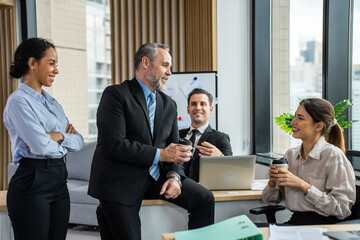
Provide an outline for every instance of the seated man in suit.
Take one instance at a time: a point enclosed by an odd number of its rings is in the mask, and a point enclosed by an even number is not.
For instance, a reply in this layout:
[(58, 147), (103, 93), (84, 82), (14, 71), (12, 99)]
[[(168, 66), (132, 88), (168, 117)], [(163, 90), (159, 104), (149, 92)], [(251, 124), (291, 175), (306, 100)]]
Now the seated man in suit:
[(209, 116), (212, 114), (213, 108), (212, 104), (213, 98), (211, 94), (203, 89), (196, 88), (188, 94), (188, 104), (187, 111), (191, 119), (191, 124), (190, 128), (180, 130), (179, 134), (181, 138), (185, 138), (193, 142), (194, 150), (193, 156), (189, 162), (185, 162), (184, 165), (185, 175), (198, 182), (199, 182), (199, 160), (200, 156), (220, 156), (224, 155), (227, 156), (232, 155), (232, 151), (229, 136), (226, 134), (211, 128), (208, 121)]

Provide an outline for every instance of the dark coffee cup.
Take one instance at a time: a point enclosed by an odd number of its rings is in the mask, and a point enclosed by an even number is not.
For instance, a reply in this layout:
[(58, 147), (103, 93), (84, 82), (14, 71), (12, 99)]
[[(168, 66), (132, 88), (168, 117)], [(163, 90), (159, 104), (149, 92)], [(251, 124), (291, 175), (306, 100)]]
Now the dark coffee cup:
[(272, 165), (276, 166), (276, 168), (283, 168), (287, 169), (288, 167), (288, 166), (287, 162), (285, 158), (280, 158), (282, 159), (276, 159), (272, 160)]
[(180, 138), (178, 143), (181, 145), (192, 146), (192, 142), (184, 138)]
[(272, 162), (273, 165), (280, 164), (287, 164), (287, 162), (285, 158), (282, 158), (278, 159), (273, 159)]

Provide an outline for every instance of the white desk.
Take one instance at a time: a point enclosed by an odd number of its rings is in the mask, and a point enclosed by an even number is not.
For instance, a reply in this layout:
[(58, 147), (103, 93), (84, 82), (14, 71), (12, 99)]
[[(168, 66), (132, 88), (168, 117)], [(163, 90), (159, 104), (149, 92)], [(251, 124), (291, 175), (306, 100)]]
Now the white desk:
[(6, 199), (7, 191), (0, 191), (0, 239), (3, 240), (13, 240), (12, 231), (10, 220), (8, 216), (7, 208), (6, 203)]

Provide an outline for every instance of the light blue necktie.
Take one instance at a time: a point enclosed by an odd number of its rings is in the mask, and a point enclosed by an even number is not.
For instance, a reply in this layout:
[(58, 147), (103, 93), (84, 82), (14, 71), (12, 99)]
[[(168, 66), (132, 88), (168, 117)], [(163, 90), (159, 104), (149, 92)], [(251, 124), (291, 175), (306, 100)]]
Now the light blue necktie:
[[(151, 92), (148, 97), (149, 98), (148, 107), (149, 116), (151, 133), (153, 137), (154, 124), (154, 121), (156, 104), (155, 93), (153, 92)], [(150, 174), (156, 181), (159, 177), (160, 173), (160, 169), (158, 164), (154, 164), (149, 168)]]

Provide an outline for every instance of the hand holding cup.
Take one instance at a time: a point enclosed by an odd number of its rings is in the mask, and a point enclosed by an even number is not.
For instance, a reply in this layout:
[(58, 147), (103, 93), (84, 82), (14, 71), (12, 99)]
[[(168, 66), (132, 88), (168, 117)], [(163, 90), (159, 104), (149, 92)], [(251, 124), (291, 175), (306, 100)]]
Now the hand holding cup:
[(288, 169), (288, 165), (286, 159), (284, 158), (280, 158), (282, 159), (277, 159), (273, 160), (271, 165), (268, 167), (270, 167), (269, 174), (269, 185), (272, 187), (276, 187), (278, 182), (277, 180), (277, 176), (279, 173), (278, 169), (283, 169), (287, 170)]

